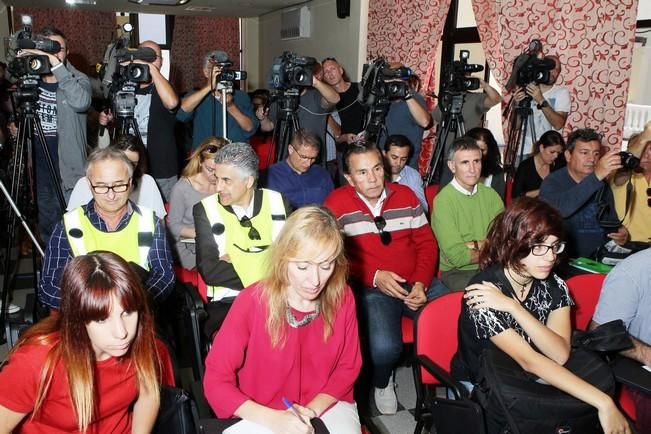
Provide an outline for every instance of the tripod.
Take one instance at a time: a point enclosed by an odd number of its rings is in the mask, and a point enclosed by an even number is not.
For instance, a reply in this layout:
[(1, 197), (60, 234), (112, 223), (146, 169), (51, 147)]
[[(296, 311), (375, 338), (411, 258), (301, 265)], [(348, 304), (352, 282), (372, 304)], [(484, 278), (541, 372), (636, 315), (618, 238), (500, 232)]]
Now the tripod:
[(385, 123), (386, 116), (389, 110), (391, 102), (387, 99), (383, 99), (370, 106), (367, 114), (367, 118), (363, 130), (367, 132), (366, 136), (367, 140), (373, 141), (378, 147), (380, 144), (380, 140), (382, 134), (387, 135)]
[[(283, 95), (278, 99), (278, 106), (280, 110), (280, 115), (274, 128), (272, 142), (272, 147), (275, 151), (275, 163), (285, 159), (287, 155), (287, 148), (290, 143), (294, 133), (300, 129), (300, 125), (299, 120), (296, 114), (299, 104), (299, 96), (300, 92), (298, 88), (291, 88), (284, 91)], [(270, 159), (272, 154), (270, 151), (269, 157)]]
[(443, 116), (440, 128), (438, 128), (435, 145), (435, 149), (428, 168), (424, 177), (424, 183), (426, 186), (440, 180), (440, 174), (444, 160), (444, 151), (448, 142), (448, 138), (452, 132), (452, 141), (459, 137), (465, 135), (465, 124), (461, 112), (465, 99), (465, 92), (459, 93), (449, 93), (444, 95), (442, 108)]
[[(36, 190), (36, 183), (37, 175), (33, 169), (30, 175), (31, 183), (26, 182), (28, 178), (25, 168), (29, 172), (30, 162), (32, 168), (37, 167), (34, 155), (34, 143), (35, 133), (40, 143), (50, 176), (50, 180), (54, 183), (56, 195), (62, 210), (65, 210), (65, 202), (59, 177), (54, 167), (41, 124), (37, 115), (35, 106), (38, 101), (38, 86), (21, 84), (17, 93), (20, 111), (17, 129), (18, 133), (13, 153), (11, 172), (11, 183), (9, 192), (1, 181), (0, 188), (11, 208), (8, 212), (8, 233), (5, 249), (4, 277), (1, 295), (2, 305), (0, 312), (0, 329), (6, 330), (6, 339), (11, 338), (6, 322), (9, 294), (9, 286), (14, 279), (16, 269), (12, 270), (11, 262), (11, 252), (18, 220), (25, 229), (35, 248), (42, 257), (44, 252), (29, 225), (20, 212), (21, 208), (26, 208), (30, 203), (38, 205)], [(34, 273), (34, 288), (37, 288), (38, 281), (37, 270), (39, 269), (35, 253), (32, 257)]]
[(513, 98), (506, 109), (510, 110), (509, 117), (509, 126), (510, 126), (505, 153), (505, 169), (508, 177), (513, 178), (515, 174), (516, 161), (519, 153), (519, 160), (522, 160), (524, 153), (524, 148), (527, 134), (527, 128), (529, 128), (530, 136), (533, 144), (537, 139), (532, 115), (533, 113), (530, 105), (532, 98), (528, 96), (514, 106)]

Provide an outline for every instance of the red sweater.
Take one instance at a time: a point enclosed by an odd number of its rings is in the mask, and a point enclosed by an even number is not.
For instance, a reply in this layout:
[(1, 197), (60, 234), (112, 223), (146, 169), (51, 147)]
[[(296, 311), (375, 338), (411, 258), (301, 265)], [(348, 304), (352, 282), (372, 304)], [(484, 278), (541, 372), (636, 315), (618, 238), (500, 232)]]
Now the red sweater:
[(431, 284), (437, 259), (435, 255), (436, 249), (435, 240), (429, 224), (417, 198), (410, 188), (396, 183), (391, 183), (384, 186), (387, 193), (381, 212), (387, 224), (384, 230), (391, 233), (392, 239), (390, 245), (383, 245), (371, 211), (358, 195), (352, 186), (345, 186), (337, 189), (328, 196), (324, 203), (336, 216), (346, 236), (346, 252), (350, 262), (351, 275), (360, 281), (367, 288), (373, 287), (373, 278), (378, 269), (392, 271), (407, 280), (410, 284), (421, 282), (427, 288)]
[[(41, 372), (48, 353), (52, 347), (43, 345), (25, 345), (12, 354), (7, 365), (0, 371), (0, 405), (19, 413), (28, 413), (13, 433), (28, 434), (37, 434), (46, 433), (51, 434), (78, 433), (77, 422), (72, 405), (66, 373), (62, 361), (56, 365), (53, 380), (41, 409), (32, 420), (32, 413)], [(112, 358), (96, 363), (96, 381), (97, 417), (89, 427), (88, 433), (98, 434), (111, 433), (131, 433), (132, 414), (129, 407), (137, 399), (138, 391), (134, 368), (128, 369), (128, 362)]]
[[(307, 325), (299, 328), (287, 327), (287, 338), (284, 346), (272, 348), (270, 338), (266, 330), (267, 308), (262, 296), (260, 284), (254, 284), (240, 292), (215, 338), (210, 352), (207, 357), (204, 384), (205, 397), (219, 418), (230, 418), (242, 404), (249, 399), (261, 405), (280, 410), (286, 409), (281, 400), (283, 396), (295, 403), (306, 406), (318, 393), (326, 393), (341, 401), (353, 402), (353, 387), (361, 366), (361, 359), (354, 297), (350, 288), (346, 288), (344, 297), (334, 322), (332, 334), (325, 343), (323, 339), (323, 321), (321, 315)], [(294, 316), (299, 320), (306, 314), (293, 310)]]

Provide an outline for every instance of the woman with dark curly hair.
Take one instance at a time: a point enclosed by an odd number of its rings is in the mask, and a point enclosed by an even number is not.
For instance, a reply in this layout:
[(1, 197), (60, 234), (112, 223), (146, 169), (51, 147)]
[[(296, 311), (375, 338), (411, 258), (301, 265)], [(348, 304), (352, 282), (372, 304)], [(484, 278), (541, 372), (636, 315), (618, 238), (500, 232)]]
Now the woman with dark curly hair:
[[(536, 376), (548, 384), (596, 408), (601, 425), (605, 433), (630, 433), (626, 420), (619, 411), (610, 396), (585, 381), (564, 366), (570, 357), (570, 341), (572, 329), (570, 315), (571, 298), (566, 283), (552, 271), (558, 257), (564, 250), (562, 217), (556, 209), (537, 199), (525, 197), (518, 199), (494, 220), (489, 230), (485, 245), (480, 253), (480, 272), (472, 279), (466, 289), (462, 311), (459, 320), (459, 348), (452, 361), (452, 375), (460, 381), (477, 383), (480, 373), (480, 356), (487, 350), (499, 350), (505, 353), (525, 371)], [(501, 432), (500, 419), (488, 419), (489, 434)]]

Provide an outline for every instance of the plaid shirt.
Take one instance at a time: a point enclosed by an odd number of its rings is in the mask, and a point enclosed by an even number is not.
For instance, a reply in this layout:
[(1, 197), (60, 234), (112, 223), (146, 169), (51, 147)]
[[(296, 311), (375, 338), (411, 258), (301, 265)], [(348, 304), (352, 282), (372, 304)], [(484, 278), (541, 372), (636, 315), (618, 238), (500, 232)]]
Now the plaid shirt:
[[(39, 288), (38, 297), (41, 302), (50, 307), (57, 309), (60, 303), (60, 280), (65, 265), (74, 257), (64, 229), (63, 221), (57, 223), (49, 240), (45, 253)], [(175, 279), (173, 268), (173, 261), (163, 224), (158, 217), (154, 216), (155, 228), (152, 245), (148, 253), (149, 276), (145, 284), (146, 289), (150, 292), (154, 299), (161, 300), (165, 299), (173, 290)], [(85, 215), (96, 229), (109, 233), (107, 225), (96, 212), (93, 199), (87, 205), (82, 206)], [(128, 210), (119, 223), (115, 230), (120, 230), (126, 227), (133, 212), (141, 213), (137, 205), (130, 201)]]

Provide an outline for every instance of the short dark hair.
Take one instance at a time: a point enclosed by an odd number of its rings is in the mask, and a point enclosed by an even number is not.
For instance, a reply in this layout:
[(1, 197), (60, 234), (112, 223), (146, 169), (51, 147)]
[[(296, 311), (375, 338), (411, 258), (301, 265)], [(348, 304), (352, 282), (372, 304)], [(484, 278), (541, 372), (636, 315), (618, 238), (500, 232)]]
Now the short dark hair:
[(459, 151), (468, 150), (476, 150), (481, 152), (481, 148), (477, 144), (475, 139), (471, 137), (467, 136), (463, 136), (454, 140), (448, 152), (447, 159), (449, 161), (453, 161), (455, 153)]
[(566, 144), (561, 134), (554, 130), (549, 130), (542, 135), (536, 144), (534, 148), (534, 153), (536, 154), (540, 152), (541, 148), (546, 148), (550, 146), (560, 145), (565, 151)]
[(300, 129), (296, 131), (292, 137), (290, 145), (294, 147), (295, 149), (300, 146), (303, 145), (317, 149), (319, 152), (321, 149), (321, 140), (316, 134), (309, 130), (304, 128), (300, 128)]
[(494, 219), (490, 226), (484, 247), (480, 253), (480, 269), (485, 269), (494, 264), (499, 264), (521, 272), (522, 268), (520, 261), (529, 255), (534, 244), (542, 243), (549, 236), (556, 236), (559, 240), (563, 240), (563, 219), (558, 210), (540, 199), (525, 196), (515, 199), (511, 205)]
[(64, 33), (59, 29), (53, 26), (46, 26), (40, 31), (40, 35), (47, 37), (48, 36), (59, 36), (63, 38), (65, 40), (67, 39)]
[(392, 146), (401, 147), (399, 148), (408, 147), (409, 149), (409, 158), (412, 155), (414, 148), (411, 142), (406, 136), (402, 135), (390, 135), (386, 140), (384, 146), (384, 152), (389, 151), (390, 147)]
[(134, 189), (137, 187), (143, 175), (147, 173), (148, 169), (147, 158), (147, 152), (141, 140), (137, 136), (130, 134), (124, 134), (116, 136), (110, 146), (122, 151), (129, 151), (136, 152), (139, 157), (138, 165), (134, 167), (134, 172), (132, 178), (132, 184)]
[(572, 131), (568, 137), (566, 150), (572, 153), (576, 146), (577, 141), (587, 142), (592, 141), (598, 141), (601, 145), (602, 135), (595, 130), (590, 128), (584, 128)]
[(360, 141), (348, 145), (343, 154), (343, 172), (346, 174), (350, 174), (350, 166), (349, 162), (352, 155), (356, 155), (371, 152), (376, 152), (380, 161), (383, 161), (380, 152), (374, 142), (368, 141)]
[(485, 157), (482, 157), (482, 164), (481, 177), (487, 177), (490, 175), (497, 175), (502, 173), (501, 158), (497, 142), (491, 131), (485, 128), (477, 127), (467, 131), (466, 135), (476, 140), (482, 140), (487, 146), (487, 153)]

